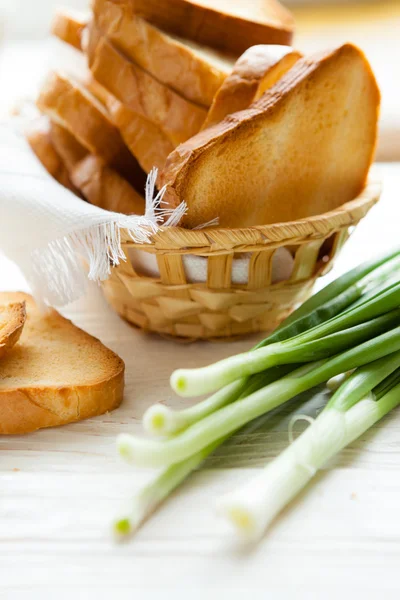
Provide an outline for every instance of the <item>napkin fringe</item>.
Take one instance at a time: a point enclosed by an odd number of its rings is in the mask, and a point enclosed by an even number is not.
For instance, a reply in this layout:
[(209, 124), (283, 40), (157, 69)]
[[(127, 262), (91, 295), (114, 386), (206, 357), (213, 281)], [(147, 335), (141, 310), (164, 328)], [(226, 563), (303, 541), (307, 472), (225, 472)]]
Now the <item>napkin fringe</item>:
[(96, 282), (104, 281), (110, 276), (112, 267), (127, 259), (121, 245), (121, 229), (125, 230), (136, 243), (150, 243), (150, 237), (161, 227), (177, 226), (188, 208), (184, 202), (174, 209), (160, 208), (165, 189), (161, 189), (154, 197), (157, 174), (157, 168), (150, 172), (146, 185), (146, 210), (144, 216), (127, 216), (111, 212), (103, 222), (70, 233), (61, 238), (52, 241), (42, 248), (36, 249), (31, 253), (30, 282), (33, 289), (50, 305), (61, 306), (77, 299), (85, 292), (88, 279)]

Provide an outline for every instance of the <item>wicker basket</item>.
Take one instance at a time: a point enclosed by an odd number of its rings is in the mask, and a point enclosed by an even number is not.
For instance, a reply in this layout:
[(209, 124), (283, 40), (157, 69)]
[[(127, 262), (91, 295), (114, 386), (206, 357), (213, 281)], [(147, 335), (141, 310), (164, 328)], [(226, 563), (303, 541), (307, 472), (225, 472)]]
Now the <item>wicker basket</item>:
[[(225, 338), (273, 329), (300, 303), (310, 295), (316, 278), (326, 273), (331, 267), (335, 257), (349, 236), (352, 229), (379, 199), (381, 190), (379, 183), (369, 182), (364, 191), (354, 200), (329, 213), (293, 222), (240, 229), (212, 229), (192, 231), (180, 228), (167, 228), (154, 235), (150, 244), (134, 244), (126, 233), (123, 237), (123, 247), (127, 257), (135, 248), (156, 255), (159, 275), (153, 277), (140, 274), (129, 259), (112, 270), (112, 275), (103, 285), (105, 295), (109, 302), (122, 317), (142, 329), (181, 338), (200, 339)], [(271, 266), (274, 253), (281, 247), (289, 249), (294, 259), (290, 279), (271, 284)], [(207, 260), (207, 281), (200, 283), (188, 283), (183, 262), (183, 255), (202, 256)], [(233, 259), (249, 252), (248, 281), (244, 284), (232, 284), (231, 279)]]

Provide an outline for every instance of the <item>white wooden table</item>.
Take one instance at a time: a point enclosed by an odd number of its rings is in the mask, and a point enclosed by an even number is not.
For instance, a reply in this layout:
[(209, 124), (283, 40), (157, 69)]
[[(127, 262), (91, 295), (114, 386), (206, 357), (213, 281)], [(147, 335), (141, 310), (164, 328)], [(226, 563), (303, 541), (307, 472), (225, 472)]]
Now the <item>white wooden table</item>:
[[(159, 399), (181, 407), (186, 401), (172, 397), (168, 387), (169, 373), (181, 365), (200, 365), (252, 346), (254, 338), (232, 343), (181, 345), (142, 333), (126, 324), (107, 307), (98, 288), (93, 287), (87, 298), (64, 310), (65, 314), (120, 354), (126, 362), (126, 392), (124, 404), (112, 414), (61, 428), (41, 431), (24, 437), (0, 437), (0, 597), (15, 598), (199, 598), (241, 597), (247, 592), (254, 598), (288, 599), (311, 598), (399, 598), (400, 588), (398, 576), (400, 561), (400, 412), (394, 413), (349, 448), (281, 515), (258, 548), (241, 549), (214, 515), (213, 501), (222, 491), (253, 475), (261, 460), (247, 460), (259, 448), (260, 456), (271, 458), (287, 445), (287, 420), (279, 421), (263, 436), (255, 434), (242, 447), (235, 443), (229, 469), (217, 467), (227, 463), (217, 459), (195, 475), (175, 494), (129, 544), (115, 545), (110, 535), (109, 523), (123, 503), (151, 473), (127, 466), (116, 457), (115, 438), (119, 432), (140, 431), (140, 418), (147, 406)], [(382, 200), (351, 238), (330, 278), (398, 242), (400, 165), (383, 167), (385, 192)], [(26, 288), (15, 266), (0, 258), (0, 288), (12, 290)]]

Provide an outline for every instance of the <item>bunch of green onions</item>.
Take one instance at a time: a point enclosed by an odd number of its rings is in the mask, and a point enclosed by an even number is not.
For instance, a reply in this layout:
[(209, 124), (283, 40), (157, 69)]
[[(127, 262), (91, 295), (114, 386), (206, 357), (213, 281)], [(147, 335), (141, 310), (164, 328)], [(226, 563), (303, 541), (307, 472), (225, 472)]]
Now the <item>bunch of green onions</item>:
[(159, 439), (120, 435), (117, 444), (120, 455), (132, 464), (162, 469), (155, 478), (135, 496), (127, 513), (115, 522), (114, 531), (121, 536), (132, 533), (215, 449), (247, 423), (287, 402), (302, 393), (350, 371), (353, 372), (337, 390), (323, 411), (307, 430), (248, 485), (221, 498), (217, 504), (218, 512), (233, 525), (237, 532), (253, 539), (261, 536), (275, 515), (302, 489), (325, 462), (364, 432), (400, 402), (400, 248), (355, 269), (333, 282), (301, 306), (271, 335), (252, 350), (199, 369), (181, 369), (172, 374), (171, 387), (181, 396), (195, 396), (213, 392), (209, 398), (187, 409), (175, 411), (159, 403), (150, 407), (144, 415), (143, 424), (146, 431)]

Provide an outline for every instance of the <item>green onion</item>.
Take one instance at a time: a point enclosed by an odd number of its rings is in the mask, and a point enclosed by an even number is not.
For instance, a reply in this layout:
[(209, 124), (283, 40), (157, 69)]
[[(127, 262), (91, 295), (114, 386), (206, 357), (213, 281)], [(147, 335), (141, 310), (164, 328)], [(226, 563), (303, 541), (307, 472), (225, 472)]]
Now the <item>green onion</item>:
[(232, 433), (250, 421), (284, 403), (300, 393), (312, 388), (345, 371), (356, 368), (400, 350), (400, 327), (396, 328), (328, 360), (306, 365), (290, 374), (243, 399), (228, 405), (216, 411), (177, 435), (165, 441), (154, 441), (123, 434), (119, 436), (117, 442), (119, 453), (129, 462), (145, 466), (167, 466), (184, 460), (195, 454), (215, 441)]
[[(127, 510), (114, 523), (113, 527), (115, 535), (119, 537), (125, 537), (134, 533), (156, 509), (173, 491), (177, 487), (218, 447), (231, 435), (228, 435), (214, 442), (188, 458), (176, 464), (173, 464), (164, 469), (148, 484), (136, 494)], [(251, 385), (248, 390), (254, 392), (265, 384), (279, 379), (283, 374), (287, 374), (288, 370), (282, 368), (271, 369), (268, 375), (254, 377)]]
[(396, 249), (383, 253), (377, 258), (361, 264), (341, 276), (312, 296), (305, 302), (293, 313), (277, 328), (276, 332), (281, 331), (285, 328), (301, 318), (312, 314), (323, 305), (339, 297), (341, 293), (353, 286), (370, 274), (377, 271), (381, 266), (386, 264), (400, 255), (400, 247)]
[(170, 466), (164, 470), (153, 480), (136, 494), (133, 499), (130, 506), (123, 515), (116, 520), (113, 526), (114, 534), (119, 537), (125, 537), (133, 534), (147, 519), (168, 496), (225, 440), (218, 440), (187, 459), (179, 463)]
[(161, 436), (171, 435), (180, 431), (199, 421), (219, 409), (237, 400), (248, 384), (248, 378), (243, 378), (232, 383), (218, 391), (209, 398), (189, 408), (179, 411), (175, 411), (165, 405), (157, 404), (150, 406), (143, 416), (143, 426), (146, 431), (151, 434)]
[(179, 411), (175, 411), (165, 405), (159, 404), (152, 405), (145, 413), (143, 417), (143, 425), (145, 430), (151, 434), (161, 436), (167, 436), (175, 434), (187, 428), (223, 407), (241, 398), (245, 397), (280, 378), (294, 370), (294, 365), (285, 365), (268, 370), (266, 373), (260, 373), (255, 375), (250, 378), (242, 378), (232, 383), (218, 391), (209, 398), (190, 407)]
[(244, 486), (220, 499), (217, 503), (218, 512), (228, 520), (239, 534), (250, 539), (258, 539), (274, 518), (305, 486), (325, 463), (343, 448), (361, 435), (385, 414), (400, 402), (400, 351), (359, 368), (338, 390), (324, 410), (304, 433), (264, 469), (261, 474)]
[[(276, 381), (275, 372), (269, 373), (270, 369), (281, 364), (282, 376), (291, 370), (287, 365), (313, 361), (328, 357), (371, 338), (387, 330), (400, 321), (400, 310), (398, 309), (380, 317), (326, 337), (297, 346), (282, 343), (252, 352), (250, 362), (252, 370), (262, 371), (268, 369), (267, 373), (263, 372), (253, 375), (257, 378), (250, 384), (248, 378), (244, 377), (233, 382), (224, 387), (208, 399), (182, 411), (177, 412), (161, 404), (154, 405), (147, 410), (143, 418), (143, 424), (146, 431), (156, 435), (171, 435), (184, 429), (219, 409), (237, 400), (243, 392), (246, 398), (249, 394), (249, 386), (255, 390), (268, 385), (270, 376), (272, 381)], [(232, 371), (228, 374), (244, 375), (233, 359), (229, 359)]]
[[(332, 437), (331, 453), (337, 446), (343, 418), (349, 431), (361, 431), (378, 413), (382, 416), (398, 402), (390, 390), (400, 382), (400, 372), (395, 372), (374, 388), (374, 398), (379, 399), (371, 410), (371, 400), (359, 400), (360, 394), (382, 377), (390, 361), (399, 361), (398, 357), (381, 358), (400, 351), (400, 327), (395, 327), (400, 321), (400, 250), (396, 250), (351, 271), (329, 285), (302, 305), (271, 335), (249, 352), (203, 369), (180, 372), (189, 377), (184, 381), (182, 395), (199, 395), (204, 392), (218, 390), (209, 398), (185, 410), (173, 411), (161, 405), (152, 406), (144, 415), (144, 425), (147, 432), (168, 437), (162, 441), (154, 441), (123, 435), (118, 437), (118, 450), (130, 462), (163, 468), (161, 472), (135, 496), (128, 509), (114, 524), (114, 533), (124, 536), (134, 531), (177, 486), (214, 450), (241, 427), (312, 387), (364, 365), (339, 390), (318, 421), (318, 428), (326, 429), (326, 445)], [(229, 515), (245, 528), (246, 512)], [(330, 426), (324, 426), (325, 414), (332, 414)], [(367, 371), (373, 361), (374, 375), (369, 376)], [(196, 385), (196, 377), (200, 372), (201, 376)], [(299, 363), (311, 363), (299, 368)], [(332, 357), (337, 351), (343, 354)]]
[(308, 300), (295, 311), (267, 338), (255, 348), (263, 347), (268, 344), (288, 339), (306, 331), (328, 320), (337, 315), (345, 309), (354, 304), (357, 300), (361, 303), (367, 298), (371, 298), (388, 286), (388, 277), (396, 273), (398, 282), (399, 277), (400, 257), (400, 249), (381, 256), (378, 260), (367, 263), (356, 268), (337, 279)]
[[(181, 396), (194, 396), (213, 391), (222, 387), (241, 377), (248, 376), (275, 365), (287, 362), (286, 358), (294, 348), (296, 357), (292, 362), (304, 362), (309, 359), (301, 360), (300, 356), (305, 356), (307, 351), (306, 343), (321, 340), (315, 344), (320, 349), (329, 350), (330, 341), (322, 338), (361, 324), (365, 321), (373, 319), (397, 308), (400, 304), (400, 282), (367, 302), (343, 313), (301, 334), (282, 342), (277, 342), (264, 348), (260, 348), (251, 352), (247, 352), (218, 362), (207, 367), (195, 369), (180, 369), (174, 372), (171, 377), (171, 386)], [(311, 351), (315, 351), (315, 346), (311, 346)]]

